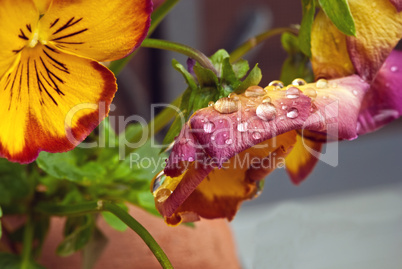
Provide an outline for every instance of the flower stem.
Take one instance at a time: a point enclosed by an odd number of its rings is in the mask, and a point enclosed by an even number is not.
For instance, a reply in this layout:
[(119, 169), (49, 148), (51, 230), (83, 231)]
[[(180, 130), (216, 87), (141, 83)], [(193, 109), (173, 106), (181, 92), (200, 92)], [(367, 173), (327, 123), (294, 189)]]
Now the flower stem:
[[(169, 12), (180, 0), (167, 0), (161, 5), (152, 13), (151, 18), (151, 23), (147, 36), (150, 36), (165, 17)], [(137, 51), (135, 51), (130, 55), (122, 59), (111, 62), (109, 68), (113, 73), (117, 76), (134, 56), (135, 55)]]
[(106, 201), (92, 201), (73, 205), (60, 205), (40, 203), (36, 206), (35, 210), (42, 213), (50, 215), (63, 216), (73, 216), (99, 212), (102, 211), (107, 211), (113, 214), (117, 217), (129, 227), (136, 233), (137, 233), (150, 249), (159, 262), (163, 268), (173, 268), (169, 260), (164, 252), (149, 232), (136, 220), (132, 216), (116, 205), (114, 203)]
[(34, 227), (31, 216), (28, 216), (27, 222), (26, 222), (24, 230), (23, 241), (22, 260), (21, 269), (27, 269), (31, 267), (32, 249), (33, 242), (34, 236)]
[(218, 75), (217, 71), (208, 57), (198, 50), (182, 44), (170, 41), (164, 40), (146, 38), (143, 42), (141, 46), (144, 47), (160, 49), (172, 51), (180, 53), (189, 57), (195, 60), (200, 63), (200, 65), (212, 71), (217, 75)]
[(252, 49), (264, 41), (276, 35), (281, 34), (285, 32), (288, 32), (296, 34), (298, 33), (296, 29), (285, 27), (283, 28), (276, 28), (265, 32), (253, 37), (249, 39), (241, 45), (230, 54), (230, 62), (233, 63), (237, 61)]

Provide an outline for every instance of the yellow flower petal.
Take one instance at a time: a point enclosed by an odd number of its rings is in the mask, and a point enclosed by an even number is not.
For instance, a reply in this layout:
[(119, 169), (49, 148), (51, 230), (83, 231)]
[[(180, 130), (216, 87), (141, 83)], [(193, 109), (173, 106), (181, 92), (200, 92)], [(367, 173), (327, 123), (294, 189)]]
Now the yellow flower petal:
[(38, 45), (34, 48), (25, 48), (21, 53), (21, 58), (14, 68), (5, 74), (0, 82), (0, 114), (2, 118), (0, 125), (0, 154), (12, 161), (29, 162), (36, 158), (40, 151), (59, 152), (70, 150), (86, 137), (100, 122), (108, 113), (110, 103), (117, 88), (113, 74), (103, 66), (94, 61), (62, 53), (56, 49), (49, 46)]
[(53, 0), (33, 0), (33, 1), (35, 4), (40, 14), (45, 14), (45, 13), (48, 9), (52, 1)]
[(54, 1), (49, 9), (40, 21), (40, 35), (41, 40), (46, 40), (58, 48), (82, 56), (94, 59), (98, 61), (109, 61), (122, 58), (132, 52), (142, 41), (145, 37), (150, 23), (150, 14), (152, 9), (150, 1), (138, 0), (74, 0), (72, 1)]
[[(294, 146), (292, 150), (286, 157), (286, 169), (291, 179), (294, 184), (299, 184), (311, 173), (315, 166), (318, 161), (318, 156), (321, 152), (322, 143), (316, 142), (309, 139), (305, 138), (298, 134), (297, 137), (297, 141)], [(310, 152), (311, 151), (315, 152), (315, 156)]]
[[(203, 169), (197, 169), (197, 165), (202, 166), (202, 164), (193, 163), (185, 173), (175, 178), (166, 177), (164, 183), (154, 192), (156, 204), (158, 209), (165, 217), (166, 222), (171, 225), (176, 225), (184, 221), (193, 221), (199, 217), (208, 218), (226, 218), (232, 220), (242, 202), (255, 196), (259, 190), (259, 181), (275, 169), (284, 166), (285, 157), (290, 151), (296, 141), (296, 131), (291, 131), (256, 145), (238, 154), (222, 165), (222, 168), (215, 168), (206, 175), (202, 176), (200, 184), (194, 186), (195, 182), (194, 175), (202, 174), (207, 170)], [(159, 192), (167, 194), (162, 200)], [(195, 189), (189, 188), (189, 185), (193, 185)], [(170, 191), (165, 193), (167, 187)]]
[(320, 11), (315, 18), (313, 25), (311, 38), (312, 60), (312, 66), (316, 79), (321, 78), (337, 78), (347, 76), (355, 73), (353, 65), (349, 57), (346, 44), (346, 38), (344, 34), (340, 32), (323, 11)]
[(17, 60), (18, 56), (17, 56), (20, 51), (28, 42), (32, 34), (33, 27), (35, 27), (39, 17), (38, 12), (34, 4), (31, 0), (2, 0), (0, 7), (0, 42), (1, 46), (0, 53), (0, 79), (13, 64)]
[(402, 37), (402, 12), (398, 12), (395, 7), (390, 1), (384, 0), (374, 0), (370, 1), (356, 0), (349, 0), (350, 8), (354, 18), (356, 26), (356, 37), (347, 37), (347, 41), (350, 57), (355, 67), (358, 74), (365, 79), (369, 81), (373, 80), (379, 69), (398, 42)]

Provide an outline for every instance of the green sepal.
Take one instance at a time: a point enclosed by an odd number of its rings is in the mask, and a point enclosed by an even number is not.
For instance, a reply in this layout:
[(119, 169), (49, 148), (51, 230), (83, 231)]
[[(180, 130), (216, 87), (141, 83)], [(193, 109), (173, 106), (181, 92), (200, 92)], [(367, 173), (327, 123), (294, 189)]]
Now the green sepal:
[(313, 0), (302, 0), (303, 14), (302, 22), (301, 22), (299, 34), (299, 42), (301, 51), (310, 58), (311, 58), (311, 37), (312, 25), (314, 20), (315, 10), (315, 1)]
[(241, 93), (245, 91), (248, 87), (259, 84), (262, 78), (262, 75), (261, 70), (258, 66), (258, 64), (257, 63), (240, 85), (235, 91), (237, 93)]
[(339, 30), (345, 34), (351, 36), (356, 36), (356, 30), (353, 17), (350, 10), (347, 0), (319, 0), (319, 4), (325, 13)]

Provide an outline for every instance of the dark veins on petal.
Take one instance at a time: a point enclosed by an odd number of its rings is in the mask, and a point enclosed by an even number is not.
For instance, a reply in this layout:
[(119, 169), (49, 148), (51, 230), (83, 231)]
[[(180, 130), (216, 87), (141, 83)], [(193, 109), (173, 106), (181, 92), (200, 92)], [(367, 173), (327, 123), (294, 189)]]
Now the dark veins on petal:
[[(75, 44), (79, 45), (80, 44), (84, 44), (84, 42), (77, 42), (65, 41), (64, 39), (71, 37), (76, 36), (87, 31), (88, 29), (89, 28), (84, 28), (79, 30), (72, 33), (66, 34), (65, 35), (53, 38), (52, 41), (63, 44)], [(75, 20), (75, 17), (70, 18), (65, 24), (60, 27), (54, 32), (53, 31), (53, 35), (56, 35), (77, 24), (82, 21), (83, 17)], [(60, 20), (58, 17), (52, 24), (51, 22), (50, 28), (52, 28), (56, 26)]]

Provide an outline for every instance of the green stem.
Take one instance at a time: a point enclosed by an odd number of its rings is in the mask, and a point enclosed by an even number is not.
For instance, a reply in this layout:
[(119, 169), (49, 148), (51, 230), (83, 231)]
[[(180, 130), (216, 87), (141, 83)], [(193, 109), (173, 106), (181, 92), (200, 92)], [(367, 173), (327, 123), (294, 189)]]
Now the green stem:
[[(167, 0), (161, 5), (152, 13), (151, 18), (151, 23), (147, 36), (149, 36), (153, 33), (156, 28), (166, 16), (169, 12), (179, 1), (180, 0)], [(135, 51), (130, 55), (122, 59), (111, 62), (109, 68), (113, 73), (117, 76), (134, 56), (135, 55), (137, 51)]]
[(138, 234), (147, 245), (153, 253), (154, 255), (162, 266), (162, 268), (173, 268), (173, 267), (163, 250), (160, 247), (155, 240), (147, 230), (137, 221), (130, 215), (125, 211), (116, 205), (109, 202), (104, 202), (104, 209), (115, 215), (117, 217)]
[(268, 39), (276, 35), (281, 34), (285, 32), (288, 32), (296, 34), (298, 33), (297, 30), (291, 28), (285, 27), (283, 28), (277, 28), (267, 31), (249, 39), (241, 45), (230, 54), (230, 62), (233, 63), (237, 61), (242, 57), (248, 52), (259, 44)]
[[(150, 249), (159, 262), (163, 268), (173, 268), (169, 260), (164, 252), (155, 240), (147, 230), (136, 220), (132, 216), (122, 209), (113, 203), (106, 201), (98, 201), (96, 202), (87, 202), (75, 205), (58, 205), (45, 203), (41, 203), (36, 206), (35, 210), (42, 213), (49, 215), (64, 216), (73, 216), (99, 212), (102, 211), (107, 211), (113, 214), (117, 217), (129, 227), (136, 233), (137, 233)], [(24, 244), (25, 247), (25, 241)]]
[(34, 227), (31, 216), (28, 216), (27, 222), (26, 222), (24, 230), (23, 240), (22, 261), (21, 269), (26, 269), (30, 268), (32, 256), (32, 250), (34, 235)]
[(195, 60), (200, 63), (200, 65), (206, 68), (211, 70), (217, 75), (219, 74), (218, 73), (211, 62), (208, 57), (198, 50), (182, 44), (170, 41), (164, 40), (146, 38), (143, 42), (141, 46), (144, 47), (160, 49), (172, 51), (180, 53), (189, 57)]

